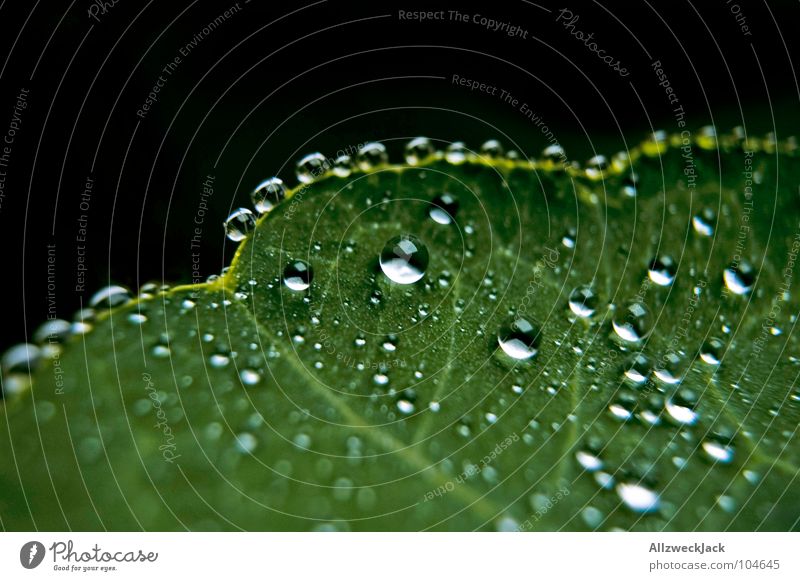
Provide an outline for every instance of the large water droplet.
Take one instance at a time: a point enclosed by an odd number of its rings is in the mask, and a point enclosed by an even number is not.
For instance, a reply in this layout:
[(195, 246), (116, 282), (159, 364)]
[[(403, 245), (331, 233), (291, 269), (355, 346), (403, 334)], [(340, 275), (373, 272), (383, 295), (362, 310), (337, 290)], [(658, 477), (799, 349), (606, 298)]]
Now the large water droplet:
[(405, 156), (406, 162), (410, 165), (418, 165), (422, 163), (434, 154), (434, 149), (432, 144), (428, 138), (422, 137), (418, 137), (408, 142), (405, 148)]
[(635, 353), (628, 358), (623, 365), (623, 372), (626, 379), (635, 384), (640, 385), (645, 383), (651, 372), (652, 368), (652, 363), (648, 357), (643, 353)]
[(490, 139), (482, 144), (480, 150), (481, 154), (485, 157), (492, 159), (498, 159), (502, 157), (504, 152), (504, 149), (502, 145), (498, 140), (494, 139)]
[(517, 360), (527, 360), (532, 358), (537, 355), (539, 347), (541, 330), (538, 327), (526, 319), (522, 318), (518, 318), (509, 325), (502, 328), (499, 333), (497, 338), (499, 346), (509, 356)]
[(717, 462), (724, 464), (730, 463), (734, 457), (734, 449), (728, 439), (715, 436), (711, 436), (702, 443), (702, 448), (709, 458)]
[(706, 208), (692, 218), (693, 229), (700, 235), (709, 237), (713, 235), (716, 218), (715, 212), (711, 208)]
[(27, 374), (34, 370), (40, 358), (41, 351), (36, 345), (24, 343), (16, 345), (10, 348), (4, 353), (0, 362), (3, 373), (7, 374), (12, 373), (20, 373)]
[(728, 267), (723, 274), (724, 283), (729, 290), (735, 294), (742, 295), (749, 293), (752, 289), (755, 282), (756, 273), (754, 267), (748, 262), (742, 261), (737, 265)]
[(648, 270), (648, 276), (653, 282), (661, 286), (668, 286), (672, 284), (675, 278), (677, 271), (677, 266), (673, 259), (669, 256), (660, 256), (653, 259), (650, 264)]
[(369, 171), (388, 162), (388, 155), (384, 145), (377, 142), (372, 142), (364, 145), (358, 152), (356, 158), (356, 162), (359, 168), (363, 171)]
[(308, 184), (321, 177), (329, 170), (329, 164), (327, 158), (319, 152), (314, 152), (305, 156), (298, 161), (296, 167), (296, 177), (301, 183)]
[(420, 280), (424, 275), (428, 265), (429, 259), (428, 251), (424, 244), (416, 237), (412, 235), (402, 235), (391, 239), (384, 247), (379, 260), (382, 271), (390, 280), (399, 284), (411, 284)]
[(465, 162), (467, 157), (467, 148), (463, 142), (452, 142), (447, 148), (445, 155), (445, 160), (454, 165), (458, 165)]
[(452, 223), (454, 219), (459, 206), (458, 200), (452, 195), (447, 192), (433, 199), (429, 212), (429, 216), (436, 222), (443, 225), (447, 225)]
[(129, 289), (121, 286), (113, 285), (102, 288), (91, 297), (89, 303), (90, 307), (97, 309), (110, 309), (124, 304), (131, 300), (132, 295)]
[(711, 337), (703, 345), (700, 351), (700, 356), (701, 360), (710, 365), (719, 365), (726, 349), (726, 343), (720, 339), (715, 337)]
[(294, 260), (285, 267), (283, 275), (283, 281), (286, 287), (294, 291), (304, 291), (309, 288), (313, 279), (313, 270), (310, 264), (301, 260)]
[(647, 306), (637, 301), (630, 301), (615, 313), (612, 323), (613, 328), (617, 335), (624, 341), (635, 343), (643, 340), (652, 332), (653, 322), (652, 314)]
[(576, 287), (570, 294), (569, 299), (569, 307), (572, 312), (579, 317), (586, 318), (590, 317), (596, 312), (599, 302), (599, 298), (597, 294), (589, 284)]
[(71, 324), (67, 321), (60, 319), (50, 319), (38, 327), (33, 336), (34, 341), (39, 344), (50, 343), (63, 343), (69, 336), (71, 332)]
[(681, 425), (693, 425), (697, 422), (699, 417), (694, 408), (697, 403), (697, 397), (695, 393), (688, 389), (681, 389), (665, 402), (665, 408), (671, 419)]
[(686, 371), (687, 359), (677, 352), (668, 352), (661, 357), (657, 363), (654, 370), (654, 374), (658, 379), (667, 384), (677, 384), (682, 380)]
[(276, 177), (272, 177), (258, 185), (252, 193), (251, 199), (256, 210), (261, 214), (267, 213), (276, 207), (278, 203), (284, 199), (286, 194), (286, 188), (282, 180)]
[(227, 237), (231, 240), (237, 242), (243, 240), (253, 229), (256, 223), (256, 219), (254, 215), (249, 209), (243, 208), (239, 208), (231, 214), (226, 220), (224, 224)]

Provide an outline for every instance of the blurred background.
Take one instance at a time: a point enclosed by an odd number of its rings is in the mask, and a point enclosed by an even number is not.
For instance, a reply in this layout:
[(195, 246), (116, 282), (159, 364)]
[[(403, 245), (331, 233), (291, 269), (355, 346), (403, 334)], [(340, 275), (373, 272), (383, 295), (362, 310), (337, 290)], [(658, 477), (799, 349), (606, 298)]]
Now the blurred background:
[[(634, 145), (653, 130), (679, 131), (675, 108), (681, 105), (687, 130), (714, 124), (721, 133), (739, 125), (755, 135), (773, 131), (782, 139), (798, 131), (798, 81), (792, 58), (800, 58), (796, 30), (800, 9), (797, 2), (730, 1), (649, 3), (605, 2), (557, 4), (522, 0), (491, 2), (479, 9), (427, 2), (323, 2), (129, 0), (54, 2), (0, 2), (0, 139), (12, 139), (0, 144), (0, 224), (5, 272), (3, 279), (4, 312), (0, 350), (27, 339), (52, 310), (67, 320), (101, 287), (114, 282), (136, 289), (148, 281), (183, 283), (218, 272), (230, 261), (236, 245), (225, 238), (222, 223), (235, 207), (250, 207), (249, 193), (260, 180), (275, 175), (294, 185), (294, 164), (303, 154), (318, 150), (328, 156), (372, 140), (385, 141), (392, 159), (400, 162), (404, 142), (422, 134), (441, 144), (462, 140), (474, 150), (491, 137), (531, 158), (550, 144), (542, 126), (580, 163), (598, 152), (609, 154)], [(455, 76), (487, 85), (482, 92), (452, 81)], [(442, 11), (437, 18), (421, 20), (409, 13)], [(614, 57), (611, 67), (600, 56)]]

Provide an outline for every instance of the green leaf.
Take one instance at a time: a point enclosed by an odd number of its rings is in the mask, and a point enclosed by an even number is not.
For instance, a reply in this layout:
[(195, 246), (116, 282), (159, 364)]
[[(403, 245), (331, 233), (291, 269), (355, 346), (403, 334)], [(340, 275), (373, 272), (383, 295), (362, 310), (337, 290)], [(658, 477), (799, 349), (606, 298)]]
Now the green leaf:
[[(7, 401), (0, 417), (0, 516), (4, 529), (289, 530), (786, 530), (798, 528), (798, 371), (796, 256), (798, 247), (797, 186), (800, 172), (793, 144), (702, 135), (691, 141), (661, 137), (607, 163), (596, 160), (583, 171), (554, 157), (533, 162), (475, 157), (454, 165), (438, 154), (416, 167), (381, 164), (345, 177), (327, 176), (297, 190), (261, 220), (241, 245), (227, 274), (207, 284), (179, 287), (110, 310), (37, 371), (31, 389)], [(421, 281), (397, 284), (385, 276), (378, 259), (387, 242), (400, 235), (414, 235), (429, 252)], [(300, 259), (313, 271), (308, 290), (294, 290), (283, 283), (284, 272)], [(638, 384), (623, 373), (630, 358), (640, 351), (653, 366), (636, 367), (645, 378)], [(628, 307), (631, 300), (646, 305), (643, 318)], [(445, 194), (458, 201), (455, 206), (432, 201)]]

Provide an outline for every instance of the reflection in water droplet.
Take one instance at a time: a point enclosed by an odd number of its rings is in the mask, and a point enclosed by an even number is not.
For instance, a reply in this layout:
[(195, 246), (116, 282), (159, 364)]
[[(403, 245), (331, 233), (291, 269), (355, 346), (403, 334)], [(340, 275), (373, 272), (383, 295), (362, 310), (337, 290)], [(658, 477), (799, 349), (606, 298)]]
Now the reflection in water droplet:
[(728, 290), (738, 295), (745, 295), (752, 291), (756, 275), (754, 267), (749, 263), (745, 261), (741, 261), (738, 265), (733, 265), (724, 270), (723, 276), (724, 282)]
[(569, 309), (576, 315), (585, 318), (591, 317), (596, 311), (599, 303), (598, 295), (590, 285), (583, 285), (575, 288), (571, 293), (569, 297)]
[(612, 323), (613, 328), (616, 334), (624, 341), (635, 343), (643, 340), (652, 332), (653, 322), (653, 317), (648, 307), (642, 303), (635, 301), (631, 301), (615, 313)]
[(540, 329), (535, 325), (526, 319), (522, 318), (518, 318), (509, 325), (501, 329), (497, 337), (498, 344), (505, 353), (512, 358), (518, 360), (527, 360), (536, 356), (538, 352), (540, 340)]
[(251, 199), (256, 210), (261, 214), (270, 212), (280, 202), (285, 198), (286, 192), (286, 188), (282, 180), (276, 177), (273, 177), (266, 180), (257, 186), (251, 194)]
[(387, 242), (380, 256), (380, 266), (384, 274), (392, 281), (399, 284), (411, 284), (420, 280), (424, 275), (428, 265), (429, 259), (428, 251), (424, 244), (416, 237), (412, 235), (400, 235)]
[(347, 177), (353, 172), (353, 161), (349, 155), (341, 155), (336, 157), (333, 163), (332, 170), (333, 174), (339, 177)]
[(224, 224), (227, 237), (231, 240), (237, 242), (243, 240), (253, 229), (256, 223), (256, 219), (253, 213), (249, 210), (245, 208), (239, 208), (228, 217)]
[(661, 286), (668, 286), (673, 283), (677, 272), (677, 266), (673, 259), (669, 256), (661, 256), (653, 259), (648, 268), (648, 276), (653, 282)]
[(658, 510), (660, 503), (660, 499), (657, 493), (638, 483), (619, 483), (616, 488), (618, 494), (620, 498), (627, 507), (637, 513), (650, 513)]
[(294, 260), (285, 267), (283, 275), (283, 281), (286, 287), (294, 291), (304, 291), (309, 288), (313, 279), (313, 270), (310, 264), (301, 260)]
[(443, 225), (447, 225), (453, 222), (457, 212), (459, 205), (458, 201), (455, 197), (448, 193), (444, 193), (433, 200), (429, 212), (429, 216), (436, 222)]
[(418, 165), (426, 160), (433, 155), (434, 151), (433, 145), (428, 138), (422, 137), (418, 137), (408, 142), (405, 147), (405, 156), (406, 162), (410, 165)]

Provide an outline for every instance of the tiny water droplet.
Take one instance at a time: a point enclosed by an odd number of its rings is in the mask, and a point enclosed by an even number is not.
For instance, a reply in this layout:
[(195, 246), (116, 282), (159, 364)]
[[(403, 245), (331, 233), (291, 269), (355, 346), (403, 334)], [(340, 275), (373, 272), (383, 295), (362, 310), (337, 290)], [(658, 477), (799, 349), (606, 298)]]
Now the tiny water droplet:
[(259, 383), (261, 379), (260, 375), (255, 369), (246, 368), (241, 370), (240, 374), (240, 378), (243, 384), (247, 386), (253, 386)]
[(492, 159), (498, 159), (502, 157), (504, 152), (504, 149), (502, 145), (498, 140), (494, 139), (490, 139), (485, 142), (481, 145), (480, 151), (483, 156)]

